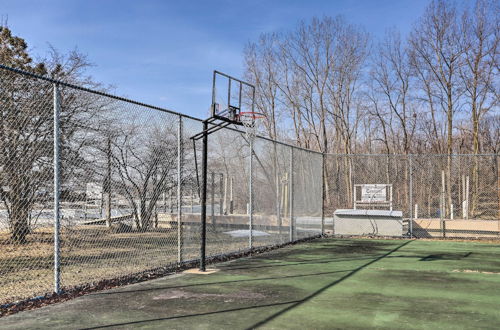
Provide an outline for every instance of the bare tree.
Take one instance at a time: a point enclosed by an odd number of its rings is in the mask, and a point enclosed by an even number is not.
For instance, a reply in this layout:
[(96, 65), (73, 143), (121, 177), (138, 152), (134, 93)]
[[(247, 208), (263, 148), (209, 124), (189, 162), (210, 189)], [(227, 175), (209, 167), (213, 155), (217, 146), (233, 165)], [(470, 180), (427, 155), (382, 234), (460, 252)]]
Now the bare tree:
[(278, 72), (277, 55), (275, 54), (278, 40), (276, 34), (263, 34), (260, 38), (258, 44), (249, 44), (244, 50), (246, 70), (245, 77), (247, 81), (252, 81), (256, 88), (256, 96), (255, 105), (258, 111), (266, 115), (266, 119), (263, 123), (265, 127), (267, 135), (271, 138), (276, 139), (278, 135), (278, 125), (280, 117), (280, 110), (278, 106), (278, 88), (276, 83)]
[[(393, 140), (394, 150), (405, 154), (409, 154), (411, 150), (412, 139), (415, 133), (416, 125), (416, 114), (415, 109), (410, 99), (410, 86), (412, 74), (406, 47), (402, 43), (398, 32), (394, 30), (387, 33), (385, 40), (378, 47), (370, 75), (371, 80), (375, 83), (375, 91), (381, 94), (384, 101), (384, 105), (394, 116), (398, 125), (389, 125), (393, 131)], [(398, 145), (401, 140), (402, 145)]]
[[(481, 151), (480, 138), (480, 123), (483, 117), (493, 108), (499, 104), (498, 85), (497, 77), (499, 73), (496, 66), (499, 51), (500, 35), (500, 21), (499, 16), (494, 14), (500, 10), (498, 3), (482, 0), (478, 0), (472, 10), (466, 10), (462, 18), (463, 42), (465, 51), (464, 56), (464, 64), (460, 69), (460, 74), (465, 89), (466, 107), (470, 112), (470, 120), (472, 124), (472, 153), (477, 156)], [(480, 192), (479, 181), (479, 159), (475, 156), (472, 180), (472, 194), (471, 213), (474, 214), (476, 209)]]
[(176, 130), (172, 123), (161, 122), (161, 124), (147, 125), (142, 121), (138, 123), (122, 124), (120, 132), (113, 142), (113, 162), (117, 173), (113, 178), (112, 184), (125, 196), (131, 206), (137, 228), (144, 231), (150, 229), (158, 200), (162, 194), (171, 190), (178, 184), (173, 178), (176, 172), (177, 153)]
[(411, 34), (410, 43), (413, 54), (414, 64), (417, 68), (423, 67), (422, 71), (430, 73), (430, 95), (434, 101), (438, 103), (446, 119), (446, 152), (447, 156), (446, 181), (448, 211), (452, 201), (451, 186), (454, 117), (460, 106), (460, 99), (463, 92), (459, 80), (459, 73), (463, 63), (464, 45), (460, 43), (461, 31), (455, 4), (440, 0), (436, 0), (431, 3)]
[[(3, 71), (0, 80), (0, 96), (2, 100), (2, 107), (0, 113), (0, 149), (2, 154), (0, 168), (0, 196), (7, 212), (12, 241), (24, 244), (31, 229), (30, 224), (35, 203), (42, 209), (50, 194), (53, 177), (52, 173), (53, 149), (53, 87), (51, 83)], [(95, 87), (90, 78), (84, 76), (84, 71), (89, 65), (84, 56), (76, 52), (72, 52), (66, 57), (52, 50), (49, 58), (35, 64), (27, 52), (27, 45), (23, 39), (14, 36), (7, 27), (1, 26), (0, 31), (0, 62), (5, 65), (68, 82), (79, 82), (82, 86)], [(60, 88), (61, 115), (60, 113), (61, 128), (62, 177), (66, 176), (67, 160), (77, 154), (78, 145), (72, 140), (82, 128), (82, 119), (91, 117), (98, 105), (92, 104), (91, 98), (83, 97), (75, 89)]]

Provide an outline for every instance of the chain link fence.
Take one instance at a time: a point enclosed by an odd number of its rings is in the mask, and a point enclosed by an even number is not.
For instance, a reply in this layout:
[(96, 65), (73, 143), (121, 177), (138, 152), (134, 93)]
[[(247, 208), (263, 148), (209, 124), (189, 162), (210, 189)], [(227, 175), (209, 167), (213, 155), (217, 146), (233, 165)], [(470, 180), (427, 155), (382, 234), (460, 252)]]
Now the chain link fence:
[[(381, 226), (388, 224), (384, 220), (393, 219), (395, 233), (387, 236), (404, 236), (420, 238), (459, 238), (500, 239), (500, 155), (494, 155), (399, 155), (326, 155), (325, 167), (326, 177), (326, 198), (325, 211), (327, 215), (327, 221), (335, 221), (343, 227), (334, 234), (367, 235), (381, 235)], [(363, 193), (377, 186), (387, 188), (373, 200), (363, 200)], [(356, 212), (349, 211), (357, 208), (355, 204), (361, 205)], [(350, 228), (346, 228), (345, 221), (349, 221)], [(390, 209), (393, 213), (386, 213)]]
[(52, 291), (53, 286), (54, 249), (53, 212), (54, 181), (53, 168), (54, 151), (53, 144), (53, 85), (49, 82), (37, 80), (8, 71), (1, 71), (0, 78), (1, 117), (0, 142), (0, 172), (2, 204), (0, 210), (0, 301), (4, 302), (20, 297), (29, 297)]
[[(0, 65), (0, 197), (0, 304), (79, 286), (91, 285), (106, 279), (114, 279), (199, 260), (201, 231), (200, 204), (201, 141), (190, 138), (203, 130), (201, 120), (156, 107), (24, 73)], [(337, 155), (323, 154), (257, 136), (251, 145), (244, 132), (226, 127), (209, 136), (208, 164), (206, 256), (217, 256), (285, 243), (322, 234), (444, 238), (499, 238), (500, 228), (499, 155), (454, 155), (450, 157), (437, 155)]]
[[(0, 305), (74, 287), (96, 284), (104, 280), (131, 276), (200, 259), (200, 201), (201, 143), (190, 138), (202, 130), (202, 120), (129, 100), (32, 75), (0, 66), (0, 144), (1, 160), (0, 173), (2, 202), (0, 208)], [(254, 141), (253, 154), (244, 132), (233, 129), (223, 129), (209, 136), (208, 166), (207, 231), (206, 245), (207, 257), (229, 254), (284, 243), (302, 238), (317, 236), (322, 233), (321, 163), (315, 163), (321, 154), (258, 137)]]

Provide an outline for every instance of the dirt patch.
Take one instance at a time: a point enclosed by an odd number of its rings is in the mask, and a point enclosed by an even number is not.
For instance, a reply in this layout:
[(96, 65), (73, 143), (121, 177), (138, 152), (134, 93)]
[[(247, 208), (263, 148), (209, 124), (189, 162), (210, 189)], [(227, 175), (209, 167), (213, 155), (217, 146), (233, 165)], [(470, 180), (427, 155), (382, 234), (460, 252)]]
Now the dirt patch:
[(204, 271), (202, 271), (198, 268), (191, 268), (193, 269), (189, 269), (185, 271), (184, 272), (184, 273), (193, 274), (207, 275), (215, 273), (219, 271), (219, 269), (212, 268), (208, 268)]

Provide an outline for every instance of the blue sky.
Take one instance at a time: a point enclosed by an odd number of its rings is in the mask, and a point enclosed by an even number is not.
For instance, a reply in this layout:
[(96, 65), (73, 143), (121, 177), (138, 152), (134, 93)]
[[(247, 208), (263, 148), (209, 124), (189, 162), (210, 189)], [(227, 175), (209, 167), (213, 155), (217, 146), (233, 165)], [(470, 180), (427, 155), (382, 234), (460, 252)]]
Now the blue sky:
[(363, 26), (374, 38), (381, 37), (387, 28), (396, 27), (405, 35), (428, 4), (428, 0), (383, 0), (263, 1), (259, 0), (247, 1), (214, 0), (210, 1), (110, 0), (0, 0), (0, 16), (8, 16), (8, 24), (15, 34), (26, 39), (33, 54), (46, 55), (49, 43), (64, 53), (77, 47), (95, 66), (88, 71), (96, 81), (115, 86), (114, 94), (127, 97), (198, 117), (205, 117), (210, 103), (211, 71), (217, 69), (235, 76), (241, 76), (243, 72), (243, 48), (250, 41), (255, 41), (261, 33), (291, 29), (300, 20), (314, 17), (343, 15), (349, 22)]

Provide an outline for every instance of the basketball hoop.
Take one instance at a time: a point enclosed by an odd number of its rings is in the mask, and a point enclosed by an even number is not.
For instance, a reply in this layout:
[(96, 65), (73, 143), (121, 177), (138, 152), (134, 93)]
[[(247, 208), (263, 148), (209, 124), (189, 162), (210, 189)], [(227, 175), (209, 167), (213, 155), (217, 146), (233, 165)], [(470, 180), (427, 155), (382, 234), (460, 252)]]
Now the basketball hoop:
[(240, 122), (245, 128), (245, 132), (248, 138), (254, 138), (256, 133), (256, 124), (262, 119), (266, 117), (263, 113), (257, 112), (240, 112), (238, 118)]

